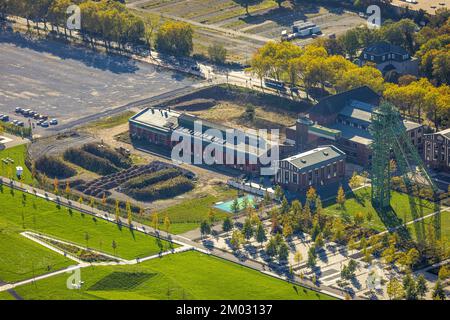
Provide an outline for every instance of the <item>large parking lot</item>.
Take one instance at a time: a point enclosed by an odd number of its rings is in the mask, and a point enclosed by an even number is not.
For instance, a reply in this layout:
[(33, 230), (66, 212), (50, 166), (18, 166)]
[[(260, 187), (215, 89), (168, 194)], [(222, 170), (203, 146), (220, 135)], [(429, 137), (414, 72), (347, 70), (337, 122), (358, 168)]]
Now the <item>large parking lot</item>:
[(9, 115), (10, 121), (19, 120), (28, 123), (28, 119), (14, 113), (16, 107), (33, 110), (41, 114), (49, 115), (49, 119), (57, 118), (60, 125), (136, 101), (155, 96), (195, 84), (198, 80), (174, 72), (161, 69), (149, 64), (139, 63), (125, 58), (94, 53), (89, 50), (73, 48), (59, 43), (47, 41), (32, 41), (17, 35), (1, 33), (0, 38), (0, 113)]

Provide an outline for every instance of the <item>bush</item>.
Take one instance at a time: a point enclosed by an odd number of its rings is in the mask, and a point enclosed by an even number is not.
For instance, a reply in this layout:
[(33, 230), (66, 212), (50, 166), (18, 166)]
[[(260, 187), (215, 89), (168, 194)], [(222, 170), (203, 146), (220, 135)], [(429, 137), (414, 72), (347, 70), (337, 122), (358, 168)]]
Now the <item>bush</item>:
[(36, 169), (51, 178), (58, 178), (63, 179), (71, 177), (76, 174), (76, 170), (70, 167), (59, 159), (54, 157), (43, 156), (35, 162)]
[(144, 188), (137, 188), (128, 190), (128, 194), (132, 197), (138, 200), (147, 201), (154, 201), (160, 199), (164, 199), (174, 197), (178, 195), (189, 191), (193, 189), (194, 185), (192, 181), (187, 178), (183, 176), (178, 176), (172, 179), (160, 182)]
[(104, 158), (108, 160), (117, 167), (123, 168), (125, 169), (130, 168), (132, 164), (130, 159), (124, 156), (120, 153), (106, 146), (102, 146), (96, 143), (91, 143), (83, 146), (81, 149), (92, 154), (99, 157)]
[(208, 47), (208, 54), (211, 61), (217, 64), (224, 64), (226, 60), (227, 52), (226, 48), (221, 44), (216, 43)]
[(162, 181), (174, 178), (182, 174), (182, 172), (174, 167), (170, 169), (166, 169), (159, 171), (154, 172), (138, 177), (132, 179), (124, 183), (122, 187), (126, 190), (134, 189), (143, 188)]
[(25, 137), (31, 137), (32, 131), (33, 130), (29, 127), (24, 127), (16, 126), (11, 123), (4, 122), (6, 123), (0, 123), (0, 127), (2, 127), (5, 132), (18, 136)]
[(70, 148), (64, 152), (63, 156), (65, 160), (69, 161), (87, 170), (97, 173), (101, 175), (106, 175), (114, 173), (120, 170), (116, 167), (108, 160), (97, 156), (80, 149)]

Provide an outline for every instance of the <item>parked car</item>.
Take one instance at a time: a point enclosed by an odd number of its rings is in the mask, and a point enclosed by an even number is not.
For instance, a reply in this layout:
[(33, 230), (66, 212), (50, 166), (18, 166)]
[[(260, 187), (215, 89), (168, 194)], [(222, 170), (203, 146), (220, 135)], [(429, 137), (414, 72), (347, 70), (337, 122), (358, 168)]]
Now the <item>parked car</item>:
[(20, 121), (18, 121), (17, 126), (24, 127), (24, 122)]
[(19, 107), (16, 107), (15, 110), (16, 113), (22, 113), (23, 111), (23, 109)]
[(9, 120), (9, 116), (7, 115), (2, 115), (4, 116), (0, 117), (0, 121), (1, 120), (5, 122), (8, 122)]
[(51, 119), (49, 122), (50, 125), (57, 125), (58, 123), (57, 119)]
[(41, 126), (45, 128), (48, 127), (49, 127), (49, 123), (47, 121), (43, 121), (41, 124)]

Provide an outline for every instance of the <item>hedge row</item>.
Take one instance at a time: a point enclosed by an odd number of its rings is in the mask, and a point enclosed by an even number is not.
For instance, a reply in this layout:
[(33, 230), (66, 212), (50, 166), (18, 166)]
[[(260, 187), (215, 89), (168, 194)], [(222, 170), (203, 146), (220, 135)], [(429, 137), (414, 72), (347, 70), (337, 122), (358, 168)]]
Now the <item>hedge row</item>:
[(128, 190), (127, 194), (132, 197), (138, 200), (145, 201), (154, 201), (160, 199), (164, 199), (174, 197), (178, 195), (189, 191), (193, 189), (194, 185), (192, 181), (187, 178), (183, 176), (178, 176), (172, 179), (163, 181), (144, 188), (136, 188)]
[(132, 163), (130, 159), (124, 156), (120, 153), (114, 150), (109, 147), (100, 145), (96, 143), (90, 143), (84, 145), (81, 149), (92, 154), (99, 157), (104, 158), (108, 160), (117, 167), (126, 169), (131, 167)]
[(101, 175), (106, 175), (114, 173), (120, 170), (112, 164), (109, 160), (102, 158), (80, 149), (70, 148), (64, 152), (63, 156), (65, 160), (69, 161), (87, 170), (97, 173)]
[(123, 184), (122, 186), (124, 190), (128, 190), (142, 188), (155, 184), (162, 181), (174, 178), (181, 175), (182, 173), (181, 171), (175, 168), (170, 168), (150, 173), (131, 179)]
[(58, 178), (63, 179), (71, 177), (76, 174), (76, 170), (70, 167), (59, 159), (54, 157), (48, 156), (41, 156), (35, 163), (36, 169), (51, 178)]

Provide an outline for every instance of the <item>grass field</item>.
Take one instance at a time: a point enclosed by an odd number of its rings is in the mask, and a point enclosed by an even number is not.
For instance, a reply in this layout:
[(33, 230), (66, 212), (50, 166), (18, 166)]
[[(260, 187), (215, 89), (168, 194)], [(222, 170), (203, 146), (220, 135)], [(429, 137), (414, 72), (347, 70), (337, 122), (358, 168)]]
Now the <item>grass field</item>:
[(168, 208), (162, 211), (159, 216), (163, 217), (168, 216), (171, 222), (170, 231), (171, 233), (178, 234), (186, 232), (199, 227), (201, 221), (208, 218), (209, 210), (213, 210), (216, 220), (223, 220), (228, 214), (225, 212), (211, 207), (217, 202), (227, 199), (234, 199), (237, 195), (237, 191), (226, 187), (216, 187), (214, 195), (210, 194), (206, 195), (206, 194), (198, 198), (186, 200), (181, 203)]
[[(0, 221), (1, 225), (18, 230), (31, 230), (45, 234), (105, 252), (110, 254), (114, 254), (126, 259), (131, 259), (151, 255), (160, 252), (160, 244), (164, 250), (169, 247), (169, 243), (164, 241), (159, 242), (156, 238), (132, 231), (125, 227), (120, 227), (115, 224), (75, 211), (71, 211), (64, 207), (58, 208), (56, 204), (33, 195), (26, 195), (17, 191), (12, 192), (8, 187), (3, 187), (0, 193)], [(117, 246), (116, 251), (111, 247), (114, 240)], [(88, 242), (85, 238), (88, 233)], [(9, 262), (13, 264), (14, 260)]]
[(81, 270), (81, 279), (85, 282), (81, 290), (67, 290), (66, 285), (67, 275), (57, 276), (16, 288), (17, 293), (26, 299), (243, 299), (247, 300), (262, 299), (291, 299), (295, 300), (318, 299), (331, 299), (330, 297), (288, 283), (221, 259), (191, 251), (183, 253), (165, 256), (159, 259), (153, 259), (137, 265), (127, 266), (101, 267), (89, 267)]
[(18, 166), (22, 166), (24, 170), (23, 172), (22, 181), (27, 184), (32, 184), (32, 178), (30, 170), (26, 167), (25, 163), (25, 159), (26, 155), (27, 145), (23, 144), (24, 145), (20, 145), (0, 151), (0, 159), (9, 157), (14, 160), (13, 164), (6, 165), (0, 161), (0, 175), (9, 178), (14, 175), (15, 180), (16, 169), (14, 169)]
[[(347, 196), (344, 209), (341, 209), (339, 205), (335, 203), (325, 207), (324, 213), (333, 215), (334, 216), (341, 216), (346, 212), (352, 219), (358, 212), (362, 212), (366, 218), (369, 212), (372, 214), (372, 222), (365, 219), (363, 226), (381, 231), (386, 229), (386, 225), (393, 226), (413, 220), (410, 208), (409, 197), (405, 194), (394, 192), (392, 194), (391, 203), (392, 211), (387, 213), (388, 218), (383, 221), (379, 216), (376, 210), (372, 207), (371, 200), (371, 191), (370, 187), (367, 187), (354, 192), (353, 196)], [(433, 212), (433, 204), (424, 200), (415, 199), (418, 208), (421, 216), (423, 216)]]

